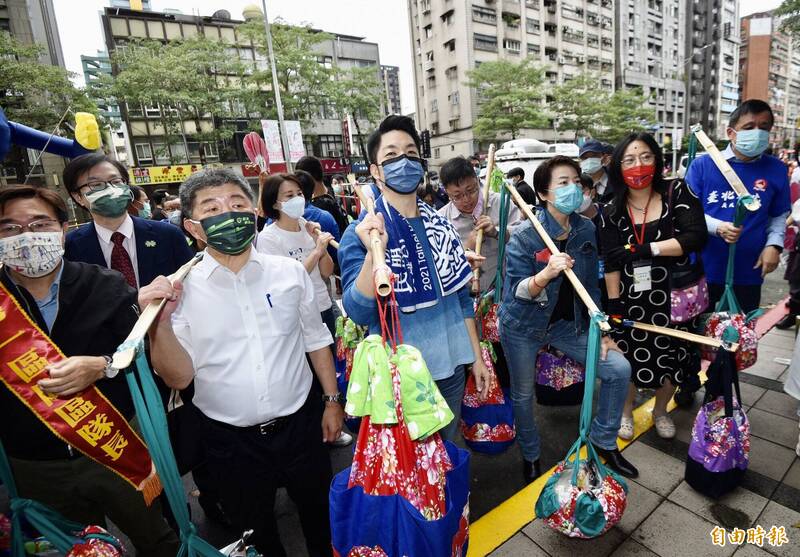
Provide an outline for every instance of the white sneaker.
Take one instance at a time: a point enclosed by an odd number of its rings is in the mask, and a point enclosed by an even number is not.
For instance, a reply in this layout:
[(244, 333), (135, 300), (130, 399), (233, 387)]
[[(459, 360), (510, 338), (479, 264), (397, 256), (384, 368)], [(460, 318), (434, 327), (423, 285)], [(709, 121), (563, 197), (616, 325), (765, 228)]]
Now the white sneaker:
[(350, 445), (353, 441), (353, 436), (349, 434), (344, 431), (341, 431), (339, 437), (334, 441), (328, 444), (334, 447), (344, 447)]
[[(798, 436), (798, 442), (796, 448), (796, 453), (799, 458), (800, 456), (800, 433)], [(798, 423), (798, 428), (800, 428), (800, 423)]]
[(622, 416), (618, 433), (618, 437), (624, 440), (629, 440), (633, 439), (634, 435), (634, 422), (632, 417), (628, 417)]
[(667, 414), (655, 417), (654, 418), (655, 427), (658, 435), (664, 439), (671, 439), (675, 437), (676, 433), (676, 427), (671, 417)]

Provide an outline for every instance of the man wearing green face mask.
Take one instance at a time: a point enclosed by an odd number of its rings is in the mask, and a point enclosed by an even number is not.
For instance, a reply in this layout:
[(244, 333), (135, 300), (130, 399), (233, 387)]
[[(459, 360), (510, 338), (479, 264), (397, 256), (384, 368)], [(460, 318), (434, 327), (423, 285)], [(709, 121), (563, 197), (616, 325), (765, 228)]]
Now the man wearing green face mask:
[(63, 173), (64, 183), (74, 202), (90, 212), (94, 222), (83, 225), (66, 236), (65, 257), (69, 260), (96, 264), (119, 271), (133, 288), (148, 284), (161, 274), (171, 274), (192, 257), (192, 253), (183, 235), (177, 227), (143, 218), (128, 214), (128, 207), (134, 199), (132, 190), (128, 183), (129, 175), (125, 166), (101, 153), (90, 153), (74, 159), (68, 164)]
[[(173, 285), (163, 276), (139, 292), (140, 305), (161, 298), (169, 300), (150, 333), (152, 362), (161, 376), (171, 388), (183, 389), (193, 380), (195, 391), (193, 401), (203, 422), (203, 441), (211, 474), (218, 479), (223, 510), (238, 531), (254, 529), (250, 542), (264, 555), (285, 556), (273, 510), (277, 488), (284, 485), (297, 507), (309, 555), (331, 555), (328, 494), (332, 473), (328, 451), (323, 442), (337, 440), (344, 420), (330, 346), (334, 342), (320, 315), (311, 278), (301, 263), (287, 257), (268, 255), (252, 249), (256, 230), (255, 195), (242, 177), (227, 169), (202, 170), (188, 178), (180, 188), (181, 210), (188, 233), (208, 245), (204, 256), (184, 282)], [(312, 367), (322, 391), (313, 384)]]

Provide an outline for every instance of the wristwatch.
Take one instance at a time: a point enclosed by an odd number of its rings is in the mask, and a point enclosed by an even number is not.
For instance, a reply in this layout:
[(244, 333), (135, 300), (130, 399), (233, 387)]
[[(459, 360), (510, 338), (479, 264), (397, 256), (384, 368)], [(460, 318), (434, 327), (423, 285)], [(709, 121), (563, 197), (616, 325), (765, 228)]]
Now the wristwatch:
[(106, 355), (101, 356), (106, 360), (106, 365), (103, 371), (104, 376), (109, 379), (114, 378), (118, 374), (120, 370), (112, 365), (112, 361), (113, 361), (111, 357)]
[(323, 402), (328, 403), (339, 403), (339, 404), (343, 403), (345, 399), (341, 392), (337, 392), (336, 394), (332, 395), (323, 394), (322, 397)]

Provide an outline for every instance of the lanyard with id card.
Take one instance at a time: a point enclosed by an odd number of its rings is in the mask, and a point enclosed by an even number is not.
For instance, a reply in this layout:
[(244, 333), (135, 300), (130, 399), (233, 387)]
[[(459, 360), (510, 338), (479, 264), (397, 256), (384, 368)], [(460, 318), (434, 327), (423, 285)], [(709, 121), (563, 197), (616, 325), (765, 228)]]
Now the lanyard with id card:
[(634, 292), (644, 292), (652, 289), (652, 260), (642, 260), (640, 261), (633, 262), (633, 281), (632, 288)]

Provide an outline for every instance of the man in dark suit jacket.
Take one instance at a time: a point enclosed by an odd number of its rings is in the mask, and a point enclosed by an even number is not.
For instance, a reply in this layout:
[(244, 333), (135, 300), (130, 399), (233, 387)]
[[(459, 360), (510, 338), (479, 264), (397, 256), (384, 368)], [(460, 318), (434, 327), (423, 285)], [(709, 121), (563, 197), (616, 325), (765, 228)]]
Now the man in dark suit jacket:
[(101, 153), (91, 153), (76, 158), (67, 165), (63, 174), (65, 186), (75, 202), (85, 208), (92, 214), (93, 222), (84, 225), (66, 235), (65, 256), (68, 260), (95, 264), (119, 271), (133, 288), (138, 288), (150, 284), (157, 276), (171, 274), (192, 257), (193, 253), (180, 229), (170, 224), (130, 216), (127, 212), (127, 205), (130, 200), (127, 169), (120, 163)]
[(525, 182), (525, 171), (520, 167), (516, 167), (507, 172), (506, 177), (512, 180), (518, 191), (525, 202), (530, 206), (535, 206), (539, 204), (538, 197), (531, 186)]

